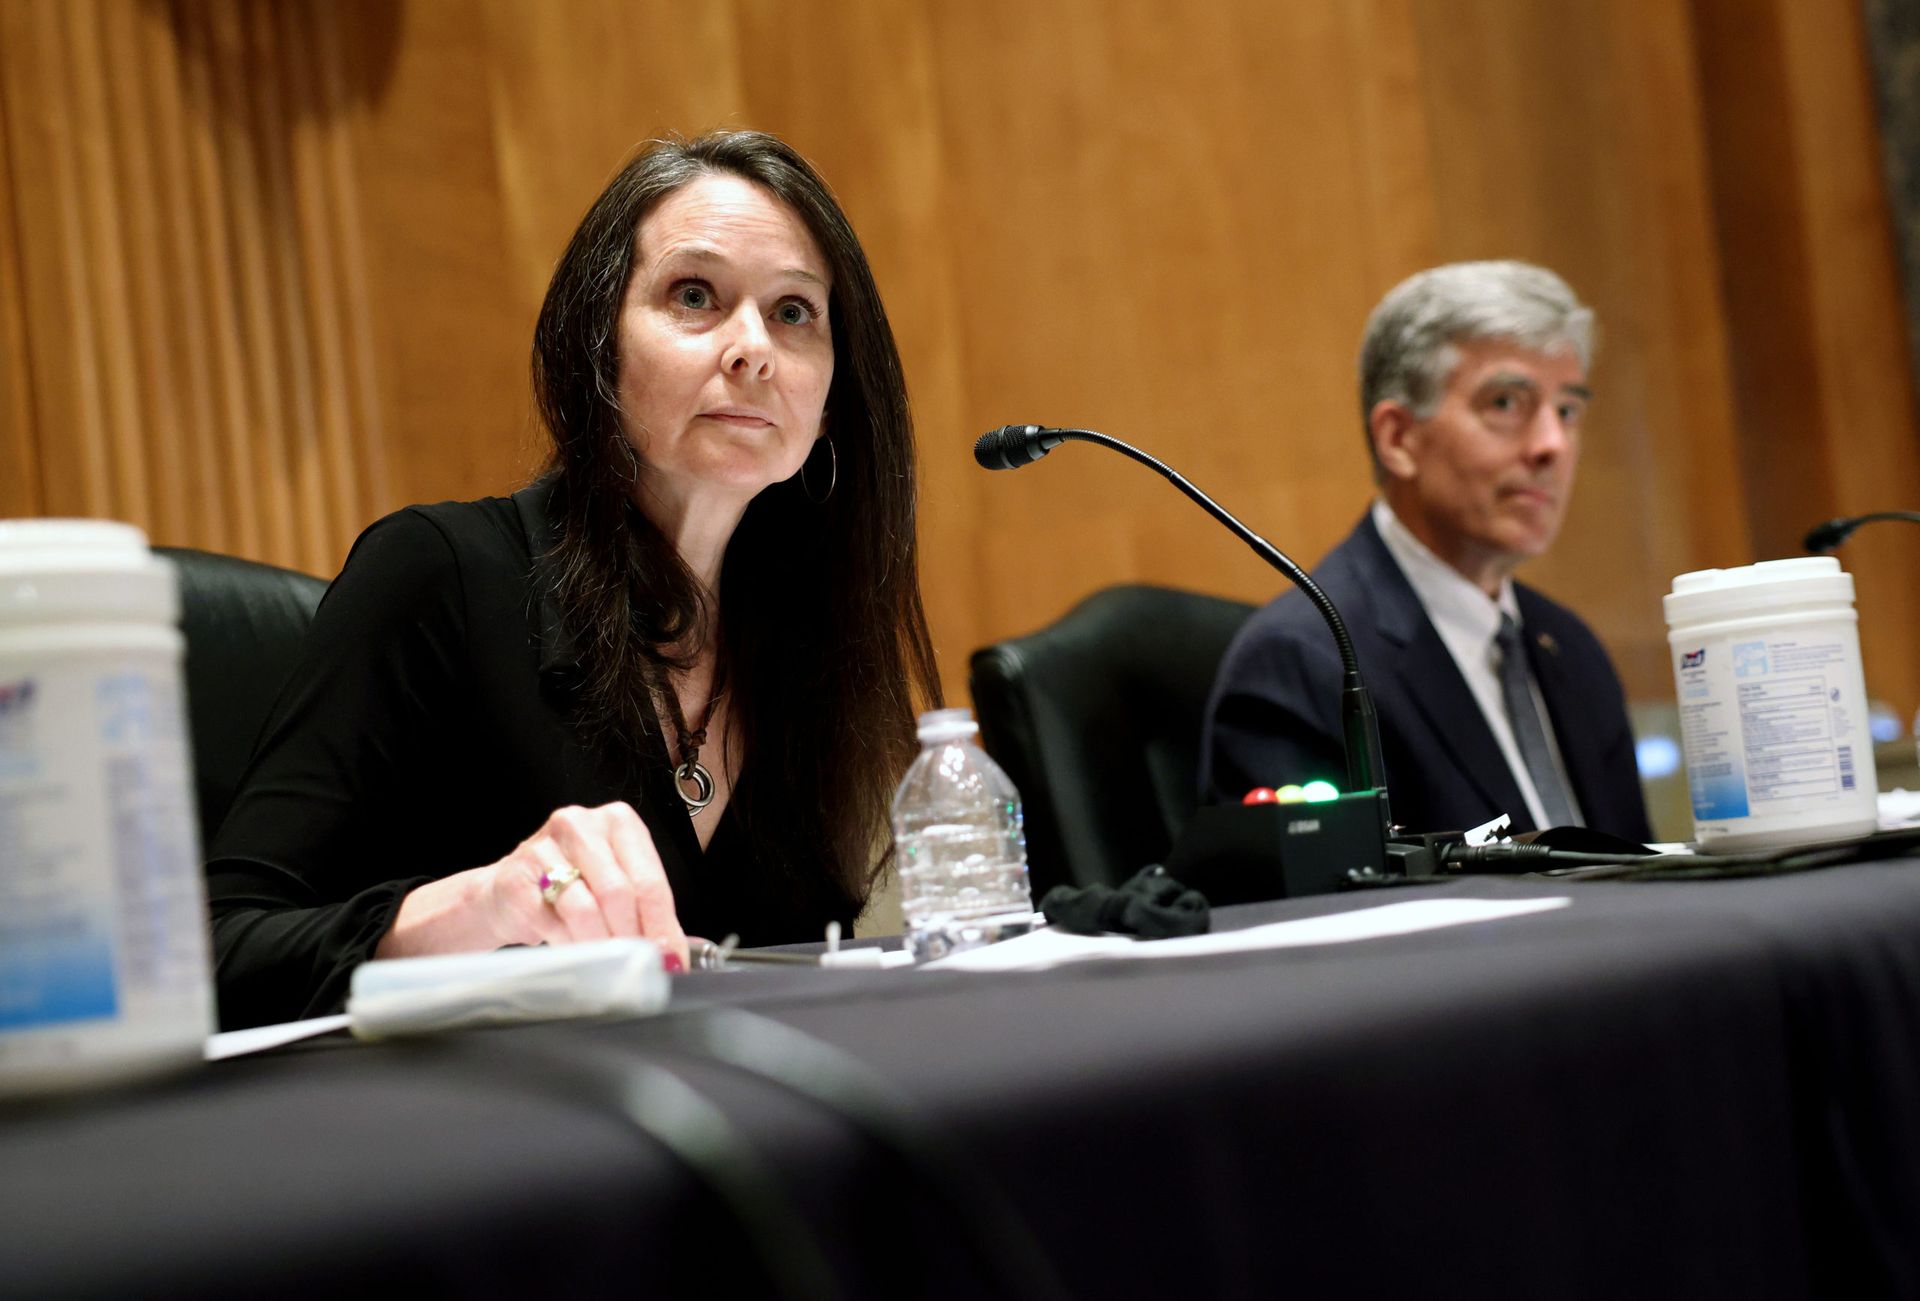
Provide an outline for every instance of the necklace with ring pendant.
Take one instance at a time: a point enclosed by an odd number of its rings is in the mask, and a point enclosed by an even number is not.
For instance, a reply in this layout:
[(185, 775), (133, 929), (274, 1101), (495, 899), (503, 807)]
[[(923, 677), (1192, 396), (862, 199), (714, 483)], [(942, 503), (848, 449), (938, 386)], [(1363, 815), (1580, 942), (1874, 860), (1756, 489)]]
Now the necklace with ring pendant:
[(709, 769), (699, 761), (699, 754), (706, 741), (707, 726), (711, 723), (715, 710), (725, 691), (717, 691), (710, 695), (707, 705), (705, 722), (696, 730), (688, 730), (676, 693), (669, 682), (664, 689), (669, 714), (676, 730), (681, 762), (673, 770), (675, 789), (688, 808), (690, 816), (699, 812), (712, 803), (716, 793), (716, 785)]

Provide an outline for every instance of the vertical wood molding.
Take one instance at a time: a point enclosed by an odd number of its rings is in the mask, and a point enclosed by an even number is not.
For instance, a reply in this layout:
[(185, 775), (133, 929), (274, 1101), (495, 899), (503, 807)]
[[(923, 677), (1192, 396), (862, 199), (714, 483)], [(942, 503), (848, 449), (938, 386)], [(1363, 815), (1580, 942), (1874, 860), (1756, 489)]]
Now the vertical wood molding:
[(1356, 162), (1365, 174), (1367, 199), (1362, 216), (1373, 228), (1370, 241), (1376, 255), (1369, 279), (1382, 291), (1419, 270), (1440, 261), (1430, 124), (1423, 97), (1420, 50), (1410, 0), (1360, 0), (1344, 8), (1350, 59), (1367, 64), (1368, 74), (1349, 81), (1361, 124)]
[(155, 161), (160, 151), (147, 86), (153, 74), (142, 38), (142, 12), (120, 5), (105, 5), (99, 11), (103, 74), (107, 93), (108, 138), (115, 144), (114, 191), (103, 199), (118, 204), (124, 253), (117, 290), (103, 297), (102, 315), (117, 303), (128, 330), (126, 353), (130, 367), (116, 381), (119, 404), (139, 404), (115, 416), (122, 429), (116, 463), (139, 467), (144, 484), (147, 527), (161, 537), (187, 538), (194, 494), (184, 436), (178, 373), (171, 347), (170, 309), (179, 299), (179, 286), (164, 252), (167, 205), (159, 193), (164, 182)]
[[(29, 347), (32, 343), (24, 298), (21, 240), (16, 217), (7, 64), (0, 59), (0, 518), (38, 515), (43, 511)], [(17, 32), (0, 13), (0, 43), (17, 37)]]
[(182, 72), (184, 125), (191, 157), (196, 271), (205, 286), (209, 325), (207, 368), (212, 377), (216, 406), (202, 415), (211, 431), (214, 454), (223, 470), (218, 484), (232, 515), (234, 546), (244, 554), (265, 558), (270, 552), (262, 522), (263, 503), (253, 490), (255, 456), (250, 432), (254, 426), (236, 283), (238, 271), (229, 252), (238, 237), (228, 217), (220, 141), (221, 115), (215, 105), (216, 93), (211, 29), (203, 6), (175, 8), (174, 17)]
[(1797, 171), (1807, 163), (1800, 155), (1779, 10), (1774, 4), (1740, 0), (1693, 0), (1699, 78), (1706, 103), (1714, 220), (1721, 257), (1721, 291), (1729, 332), (1733, 393), (1741, 430), (1743, 488), (1749, 534), (1756, 559), (1793, 555), (1806, 526), (1833, 513), (1835, 489), (1822, 438), (1810, 435), (1822, 428), (1823, 378), (1815, 343), (1808, 233)]
[(142, 147), (140, 124), (116, 121), (108, 98), (103, 29), (122, 8), (107, 0), (76, 0), (61, 7), (66, 29), (66, 68), (72, 92), (68, 105), (78, 174), (75, 202), (81, 230), (75, 258), (87, 266), (86, 290), (91, 296), (87, 314), (95, 361), (91, 376), (102, 421), (101, 474), (105, 480), (104, 509), (97, 510), (151, 529), (154, 522), (148, 494), (149, 474), (140, 430), (152, 397), (142, 384), (128, 304), (132, 298), (131, 274), (152, 274), (151, 268), (129, 268), (128, 236), (124, 217), (139, 200), (125, 190), (120, 155)]
[[(10, 352), (6, 403), (29, 409), (38, 494), (9, 494), (27, 508), (130, 519), (158, 540), (230, 551), (330, 573), (365, 520), (369, 487), (385, 485), (384, 452), (366, 337), (368, 291), (332, 6), (259, 0), (189, 0), (136, 4), (123, 0), (29, 0), (4, 8), (0, 58), (7, 138), (7, 274), (0, 282), (0, 311), (31, 326), (30, 346)], [(9, 432), (6, 455), (18, 461), (23, 434)]]
[(315, 93), (334, 129), (319, 134), (326, 219), (337, 254), (341, 388), (334, 458), (342, 483), (336, 543), (355, 537), (381, 503), (392, 502), (383, 407), (380, 402), (369, 284), (370, 262), (360, 216), (361, 206), (352, 145), (365, 110), (349, 92), (341, 50), (339, 8), (312, 0), (306, 11), (308, 29), (313, 37)]
[(219, 285), (210, 281), (201, 263), (207, 237), (198, 191), (197, 146), (186, 102), (195, 65), (181, 58), (183, 34), (169, 10), (151, 4), (138, 10), (138, 58), (146, 65), (144, 110), (152, 123), (154, 183), (159, 214), (159, 246), (152, 265), (165, 269), (165, 295), (151, 295), (149, 333), (161, 371), (172, 377), (174, 440), (156, 452), (180, 485), (185, 517), (173, 523), (183, 544), (212, 549), (256, 542), (251, 513), (236, 509), (232, 484), (234, 469), (227, 456), (231, 432), (243, 424), (223, 403), (226, 390), (218, 378), (231, 372), (219, 364), (231, 345), (226, 320), (215, 308)]
[(18, 125), (13, 160), (27, 310), (37, 338), (31, 350), (44, 508), (52, 514), (88, 516), (113, 513), (93, 299), (74, 125), (77, 115), (62, 5), (45, 0), (8, 7), (9, 116)]
[[(1693, 0), (1700, 82), (1709, 111), (1713, 195), (1747, 514), (1755, 559), (1799, 554), (1805, 529), (1827, 517), (1920, 504), (1920, 455), (1898, 289), (1898, 271), (1879, 169), (1867, 50), (1859, 12), (1853, 5), (1810, 7), (1787, 0)], [(1920, 670), (1911, 651), (1920, 623), (1911, 540), (1881, 533), (1851, 541), (1841, 559), (1855, 579), (1869, 689), (1909, 717), (1920, 697)]]

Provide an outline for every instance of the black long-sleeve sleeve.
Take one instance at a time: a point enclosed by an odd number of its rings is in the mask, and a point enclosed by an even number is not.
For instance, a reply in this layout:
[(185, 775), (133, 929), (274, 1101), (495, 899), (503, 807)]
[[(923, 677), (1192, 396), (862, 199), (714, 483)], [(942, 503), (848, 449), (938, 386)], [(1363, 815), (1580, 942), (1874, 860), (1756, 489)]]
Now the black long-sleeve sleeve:
[(752, 844), (730, 808), (703, 854), (673, 782), (657, 727), (628, 748), (590, 744), (574, 722), (576, 674), (561, 659), (536, 562), (546, 530), (543, 492), (537, 485), (512, 498), (408, 508), (375, 524), (362, 536), (319, 608), (302, 654), (266, 723), (230, 811), (211, 844), (207, 871), (221, 1021), (229, 1029), (324, 1014), (342, 1007), (353, 968), (371, 956), (407, 892), (429, 881), (495, 862), (539, 828), (555, 808), (626, 800), (647, 824), (672, 886), (681, 923), (692, 933), (762, 944), (816, 938), (828, 919), (847, 920), (845, 899), (803, 873), (780, 870), (781, 846)]
[(443, 850), (422, 861), (413, 819), (458, 818), (458, 809), (435, 805), (448, 793), (434, 771), (444, 761), (457, 700), (472, 691), (459, 563), (446, 537), (423, 516), (403, 511), (364, 533), (318, 611), (302, 658), (269, 719), (250, 769), (212, 846), (208, 874), (224, 1023), (251, 1024), (315, 1014), (340, 1005), (352, 967), (371, 956), (407, 892), (433, 878), (490, 860), (456, 863)]

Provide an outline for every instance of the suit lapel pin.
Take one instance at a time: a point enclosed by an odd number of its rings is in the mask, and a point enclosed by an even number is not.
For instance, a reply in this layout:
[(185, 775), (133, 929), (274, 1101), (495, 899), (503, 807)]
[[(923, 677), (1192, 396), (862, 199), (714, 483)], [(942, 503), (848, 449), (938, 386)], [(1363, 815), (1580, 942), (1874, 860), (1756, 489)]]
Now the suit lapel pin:
[(1550, 655), (1557, 656), (1559, 648), (1557, 642), (1550, 633), (1542, 632), (1537, 635), (1536, 643), (1541, 650)]

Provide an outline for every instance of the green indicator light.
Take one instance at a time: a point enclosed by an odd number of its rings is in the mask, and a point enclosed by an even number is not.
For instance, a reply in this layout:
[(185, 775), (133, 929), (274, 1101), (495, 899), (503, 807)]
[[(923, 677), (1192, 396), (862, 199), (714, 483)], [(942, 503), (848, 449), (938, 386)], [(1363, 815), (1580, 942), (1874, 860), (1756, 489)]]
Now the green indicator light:
[(1302, 796), (1306, 802), (1326, 802), (1336, 800), (1341, 796), (1337, 787), (1331, 783), (1323, 780), (1316, 780), (1305, 784), (1302, 790)]
[(1290, 804), (1302, 802), (1307, 798), (1304, 790), (1301, 786), (1294, 784), (1289, 784), (1276, 789), (1276, 799), (1279, 804)]

